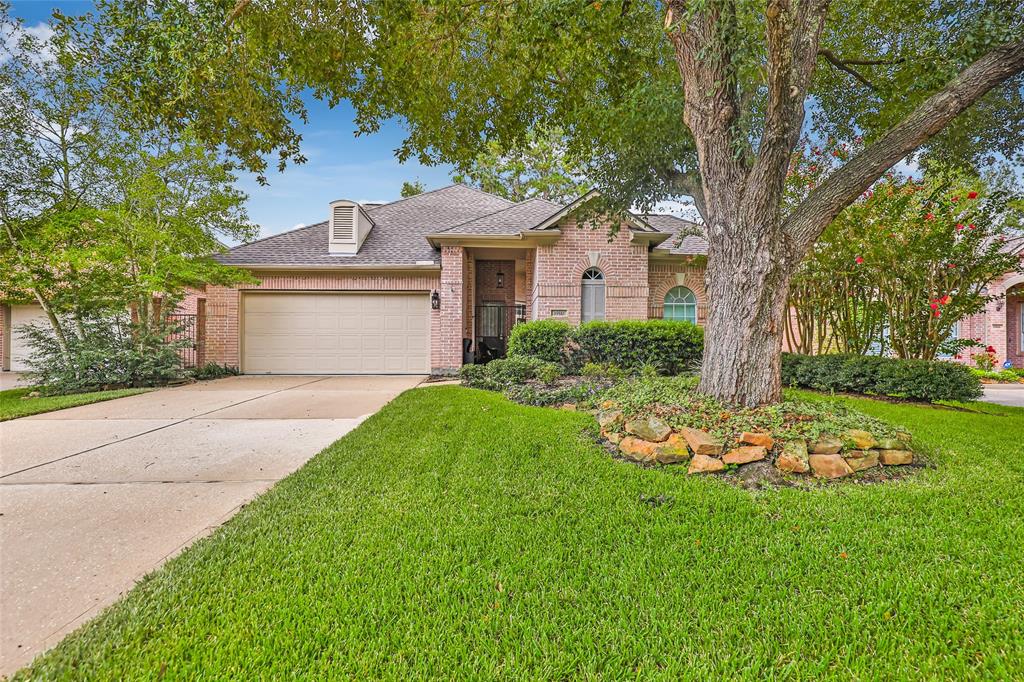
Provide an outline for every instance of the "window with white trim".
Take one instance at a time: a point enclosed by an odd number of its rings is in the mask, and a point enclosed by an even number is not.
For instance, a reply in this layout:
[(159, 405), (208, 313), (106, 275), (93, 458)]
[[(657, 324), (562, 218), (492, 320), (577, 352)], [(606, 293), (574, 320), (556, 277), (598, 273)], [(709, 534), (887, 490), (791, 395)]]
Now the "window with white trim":
[(685, 286), (675, 286), (667, 292), (664, 299), (663, 319), (690, 322), (696, 325), (697, 319), (697, 302), (694, 292)]
[(605, 319), (605, 281), (603, 273), (598, 268), (589, 268), (582, 274), (581, 293), (581, 322), (598, 321)]

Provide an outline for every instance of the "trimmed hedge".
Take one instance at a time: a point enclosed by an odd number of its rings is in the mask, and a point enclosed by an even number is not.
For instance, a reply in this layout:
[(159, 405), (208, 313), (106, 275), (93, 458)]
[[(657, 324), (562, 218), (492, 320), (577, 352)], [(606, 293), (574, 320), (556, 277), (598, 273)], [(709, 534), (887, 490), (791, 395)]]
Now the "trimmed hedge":
[(616, 366), (628, 371), (636, 371), (651, 365), (664, 374), (674, 374), (693, 369), (699, 364), (703, 351), (703, 329), (687, 322), (660, 320), (630, 320), (614, 322), (589, 322), (574, 328), (564, 322), (549, 320), (522, 323), (513, 328), (509, 342), (508, 357), (535, 357), (551, 362), (559, 362), (568, 372), (576, 373), (587, 363)]
[(790, 386), (832, 392), (843, 392), (891, 396), (931, 402), (943, 400), (964, 401), (978, 399), (982, 394), (981, 383), (967, 366), (945, 361), (907, 360), (884, 357), (835, 354), (813, 356), (785, 353), (782, 358), (782, 384)]
[(493, 360), (486, 364), (463, 365), (460, 370), (460, 377), (465, 386), (496, 391), (502, 391), (516, 385), (520, 385), (529, 380), (538, 379), (548, 384), (561, 376), (560, 366), (556, 363), (549, 362), (533, 357), (525, 356), (523, 357), (511, 357)]
[(509, 357), (535, 357), (549, 362), (564, 363), (566, 359), (565, 352), (567, 343), (573, 331), (572, 326), (565, 322), (554, 320), (541, 320), (519, 324), (513, 327), (509, 336), (507, 353)]

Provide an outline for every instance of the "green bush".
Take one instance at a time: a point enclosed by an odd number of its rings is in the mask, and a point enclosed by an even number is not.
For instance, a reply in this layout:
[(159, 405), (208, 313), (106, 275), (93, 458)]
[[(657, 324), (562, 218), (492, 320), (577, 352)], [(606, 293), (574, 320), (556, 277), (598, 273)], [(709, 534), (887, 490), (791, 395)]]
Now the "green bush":
[(460, 370), (460, 377), (466, 386), (496, 391), (502, 391), (514, 385), (522, 384), (530, 380), (539, 380), (550, 384), (562, 374), (559, 365), (533, 357), (509, 357), (495, 360), (483, 365), (465, 365)]
[(189, 342), (170, 338), (181, 328), (169, 322), (154, 330), (148, 330), (131, 322), (126, 313), (83, 320), (76, 333), (67, 335), (67, 351), (62, 350), (49, 324), (28, 325), (20, 330), (30, 349), (28, 379), (47, 395), (68, 394), (127, 387), (142, 387), (159, 385), (184, 377), (179, 351)]
[(613, 322), (588, 322), (574, 330), (573, 341), (578, 348), (572, 354), (572, 366), (579, 367), (586, 363), (611, 363), (629, 371), (638, 371), (646, 365), (652, 365), (662, 374), (673, 375), (692, 370), (698, 366), (703, 352), (703, 330), (690, 322), (660, 320), (628, 320)]
[(646, 366), (652, 366), (663, 374), (676, 374), (693, 369), (699, 364), (703, 349), (703, 329), (687, 322), (656, 320), (632, 320), (613, 322), (590, 322), (574, 328), (562, 321), (544, 320), (520, 324), (514, 327), (510, 336), (508, 353), (510, 357), (534, 357), (550, 362), (559, 362), (568, 373), (579, 373), (588, 364), (616, 367), (627, 372), (637, 372)]
[(782, 354), (782, 381), (785, 385), (831, 392), (843, 392), (901, 397), (930, 402), (945, 400), (963, 401), (977, 399), (982, 393), (980, 381), (969, 368), (952, 362), (919, 360), (904, 360), (886, 357), (834, 354), (813, 356), (793, 354)]
[(508, 357), (534, 357), (550, 362), (564, 364), (566, 357), (566, 346), (573, 329), (568, 323), (555, 320), (541, 320), (519, 324), (513, 327), (510, 333), (508, 343)]
[(215, 362), (208, 362), (201, 366), (195, 368), (189, 373), (192, 377), (198, 380), (209, 380), (222, 378), (232, 376), (236, 376), (240, 374), (238, 367), (225, 364), (219, 364)]

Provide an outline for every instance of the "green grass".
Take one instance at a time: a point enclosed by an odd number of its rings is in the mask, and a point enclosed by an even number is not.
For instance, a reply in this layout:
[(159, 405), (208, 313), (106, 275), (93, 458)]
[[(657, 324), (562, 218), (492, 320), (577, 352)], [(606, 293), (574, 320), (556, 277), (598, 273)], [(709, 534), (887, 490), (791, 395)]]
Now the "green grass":
[(145, 392), (152, 389), (123, 389), (54, 396), (26, 397), (34, 388), (17, 388), (8, 390), (0, 391), (0, 421), (8, 420), (87, 404), (119, 398)]
[(612, 459), (580, 434), (595, 427), (588, 415), (518, 406), (495, 394), (455, 387), (410, 390), (245, 509), (224, 527), (147, 578), (123, 600), (40, 659), (24, 675), (47, 679), (495, 678), (538, 679), (581, 677), (682, 679), (736, 677), (839, 678), (1020, 678), (1024, 669), (1024, 410), (989, 405), (976, 412), (850, 399), (849, 404), (873, 415), (907, 425), (932, 452), (938, 466), (899, 483), (748, 492), (717, 480), (684, 476), (679, 468), (643, 469)]

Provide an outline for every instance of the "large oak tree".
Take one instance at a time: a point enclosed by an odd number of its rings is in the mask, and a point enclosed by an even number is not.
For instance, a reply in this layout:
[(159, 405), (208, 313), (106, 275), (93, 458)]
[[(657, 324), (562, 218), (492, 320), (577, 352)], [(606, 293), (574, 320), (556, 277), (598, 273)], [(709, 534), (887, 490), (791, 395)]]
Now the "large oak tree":
[[(707, 342), (700, 388), (722, 399), (752, 405), (778, 400), (783, 319), (791, 273), (828, 223), (888, 169), (914, 151), (949, 164), (976, 165), (994, 157), (1019, 161), (1024, 135), (1021, 102), (1024, 48), (1020, 0), (759, 0), (336, 0), (100, 1), (98, 22), (80, 25), (80, 42), (103, 52), (113, 95), (134, 104), (138, 115), (194, 126), (211, 143), (222, 144), (260, 173), (273, 151), (282, 163), (302, 157), (289, 117), (305, 115), (300, 96), (305, 87), (330, 102), (351, 101), (362, 132), (372, 132), (388, 117), (405, 121), (409, 135), (397, 154), (465, 165), (490, 143), (515, 150), (537, 126), (562, 127), (568, 136), (568, 150), (599, 183), (606, 201), (621, 208), (683, 195), (692, 197), (704, 219), (709, 245)], [(795, 146), (810, 125), (822, 135), (863, 136), (865, 147), (793, 207), (785, 206), (782, 187)]]

